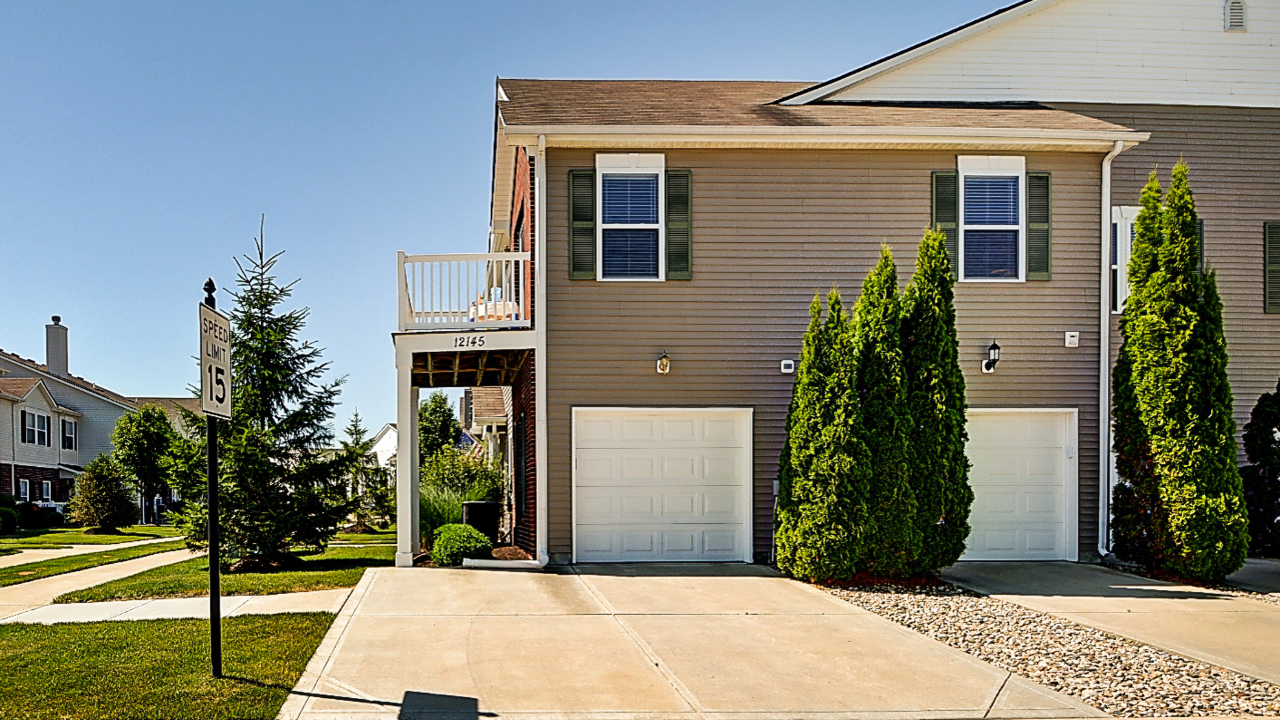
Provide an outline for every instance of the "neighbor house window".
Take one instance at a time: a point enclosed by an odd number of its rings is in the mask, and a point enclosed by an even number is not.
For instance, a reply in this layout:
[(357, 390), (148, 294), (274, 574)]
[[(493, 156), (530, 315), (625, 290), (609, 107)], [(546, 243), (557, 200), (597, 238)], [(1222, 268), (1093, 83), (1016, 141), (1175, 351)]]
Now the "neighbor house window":
[(663, 216), (665, 208), (664, 175), (665, 163), (663, 154), (606, 154), (596, 156), (596, 173), (600, 199), (597, 205), (597, 277), (606, 280), (665, 280)]
[(30, 412), (23, 410), (21, 417), (22, 443), (51, 447), (51, 418), (47, 415)]
[(42, 486), (43, 494), (42, 499), (46, 501), (52, 501), (52, 482), (47, 480), (42, 482)]
[(62, 436), (62, 442), (61, 447), (65, 450), (77, 450), (77, 422), (63, 419), (61, 422)]
[(30, 501), (30, 487), (29, 480), (25, 479), (19, 479), (19, 497), (25, 502)]
[(1116, 313), (1122, 312), (1129, 293), (1129, 285), (1127, 279), (1127, 268), (1131, 255), (1136, 217), (1141, 208), (1130, 206), (1117, 206), (1112, 208), (1112, 221), (1110, 251), (1111, 289), (1110, 298), (1111, 312)]
[(968, 281), (1021, 281), (1025, 279), (1026, 237), (1025, 201), (1026, 195), (1025, 159), (1021, 157), (997, 156), (960, 156), (958, 160), (960, 183), (960, 270), (962, 279)]

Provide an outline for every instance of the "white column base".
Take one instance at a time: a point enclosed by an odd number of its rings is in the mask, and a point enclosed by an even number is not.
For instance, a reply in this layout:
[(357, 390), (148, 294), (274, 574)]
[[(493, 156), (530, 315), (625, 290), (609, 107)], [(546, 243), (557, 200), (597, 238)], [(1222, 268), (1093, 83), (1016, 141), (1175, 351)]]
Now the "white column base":
[(413, 563), (414, 557), (412, 553), (404, 552), (397, 552), (394, 559), (395, 567), (413, 567)]

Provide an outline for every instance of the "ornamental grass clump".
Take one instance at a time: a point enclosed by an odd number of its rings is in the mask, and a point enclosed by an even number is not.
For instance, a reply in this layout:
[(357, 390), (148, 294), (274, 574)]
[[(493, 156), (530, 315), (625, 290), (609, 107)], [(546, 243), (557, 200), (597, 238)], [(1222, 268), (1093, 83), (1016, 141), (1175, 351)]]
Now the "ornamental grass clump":
[(1160, 208), (1160, 187), (1154, 172), (1143, 194), (1143, 208), (1137, 220), (1129, 273), (1131, 289), (1121, 323), (1123, 343), (1114, 373), (1115, 443), (1121, 480), (1113, 502), (1115, 550), (1120, 557), (1184, 577), (1207, 581), (1218, 580), (1242, 567), (1248, 544), (1248, 525), (1241, 478), (1236, 463), (1235, 433), (1221, 305), (1214, 274), (1198, 268), (1201, 254), (1198, 220), (1185, 162), (1173, 168), (1170, 189)]

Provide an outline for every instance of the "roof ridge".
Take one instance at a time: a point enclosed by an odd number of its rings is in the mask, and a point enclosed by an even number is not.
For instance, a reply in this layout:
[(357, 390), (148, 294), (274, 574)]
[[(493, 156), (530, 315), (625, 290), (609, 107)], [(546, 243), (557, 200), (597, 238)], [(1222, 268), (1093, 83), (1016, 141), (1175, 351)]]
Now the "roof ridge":
[(116, 403), (128, 406), (134, 405), (126, 397), (79, 376), (69, 373), (65, 376), (56, 375), (50, 372), (46, 364), (40, 364), (35, 361), (7, 351), (0, 348), (0, 357), (4, 358), (54, 379), (64, 381), (83, 390), (99, 395), (104, 398)]

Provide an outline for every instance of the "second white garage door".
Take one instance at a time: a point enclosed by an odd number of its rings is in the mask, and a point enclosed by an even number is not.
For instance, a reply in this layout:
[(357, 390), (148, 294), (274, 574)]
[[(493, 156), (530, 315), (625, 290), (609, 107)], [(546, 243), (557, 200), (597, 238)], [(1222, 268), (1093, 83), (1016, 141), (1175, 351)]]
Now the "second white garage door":
[(575, 408), (573, 420), (574, 468), (574, 562), (685, 561), (751, 561), (751, 409), (679, 409)]
[(969, 438), (966, 450), (972, 466), (969, 477), (975, 497), (970, 516), (972, 530), (962, 560), (1077, 560), (1077, 502), (1076, 413), (1072, 410), (1024, 410), (1018, 411), (969, 409), (967, 427)]

